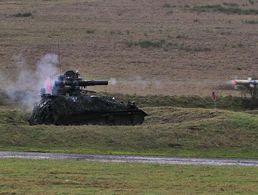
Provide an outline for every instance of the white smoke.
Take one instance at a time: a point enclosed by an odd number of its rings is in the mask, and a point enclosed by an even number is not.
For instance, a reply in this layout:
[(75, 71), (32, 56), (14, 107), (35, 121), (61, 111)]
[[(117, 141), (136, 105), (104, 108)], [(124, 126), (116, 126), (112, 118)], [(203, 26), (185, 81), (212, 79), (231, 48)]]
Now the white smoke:
[(36, 72), (38, 80), (38, 87), (41, 86), (41, 87), (44, 86), (44, 82), (45, 82), (48, 77), (49, 79), (49, 77), (53, 79), (58, 73), (58, 67), (57, 69), (58, 61), (58, 56), (55, 54), (46, 54), (45, 56), (41, 58), (41, 59), (37, 64), (37, 68)]
[[(44, 87), (45, 80), (49, 78), (54, 79), (58, 72), (58, 67), (57, 69), (58, 61), (58, 56), (55, 54), (47, 54), (42, 57), (36, 65), (36, 69), (32, 70), (26, 62), (25, 58), (20, 55), (13, 57), (16, 63), (16, 67), (17, 73), (16, 78), (12, 82), (7, 79), (1, 79), (1, 84), (4, 81), (8, 85), (0, 85), (3, 86), (7, 86), (3, 90), (12, 101), (18, 102), (21, 107), (27, 110), (31, 110), (36, 102), (40, 101), (40, 89)], [(5, 75), (2, 72), (1, 75)]]
[(151, 86), (151, 87), (158, 88), (160, 87), (162, 82), (160, 80), (148, 79), (144, 79), (140, 76), (135, 76), (135, 77), (128, 80), (112, 78), (109, 79), (109, 84), (113, 86), (120, 85), (126, 85), (127, 87), (143, 89), (147, 88)]
[(118, 84), (117, 83), (117, 79), (113, 78), (110, 78), (109, 80), (109, 84), (114, 85)]

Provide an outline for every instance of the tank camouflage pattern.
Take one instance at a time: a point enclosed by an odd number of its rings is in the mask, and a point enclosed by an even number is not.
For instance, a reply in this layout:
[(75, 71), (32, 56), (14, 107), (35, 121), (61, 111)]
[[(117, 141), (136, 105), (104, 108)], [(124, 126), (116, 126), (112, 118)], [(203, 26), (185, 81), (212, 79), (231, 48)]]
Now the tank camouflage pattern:
[(136, 125), (144, 123), (144, 117), (148, 115), (136, 106), (134, 102), (129, 102), (126, 104), (117, 100), (113, 97), (101, 95), (94, 92), (85, 90), (86, 86), (104, 85), (108, 85), (108, 81), (82, 80), (80, 77), (79, 73), (71, 70), (62, 75), (61, 74), (51, 87), (50, 83), (46, 84), (45, 88), (41, 89), (41, 100), (34, 108), (31, 117), (29, 121), (31, 125), (44, 124), (67, 125), (83, 125), (87, 124), (110, 125)]

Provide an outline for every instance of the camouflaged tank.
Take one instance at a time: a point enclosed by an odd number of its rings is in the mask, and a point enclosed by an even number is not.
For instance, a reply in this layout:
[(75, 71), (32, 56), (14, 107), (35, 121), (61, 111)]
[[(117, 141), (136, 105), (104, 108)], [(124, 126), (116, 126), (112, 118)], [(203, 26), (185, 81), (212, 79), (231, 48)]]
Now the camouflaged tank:
[(69, 125), (99, 124), (102, 125), (133, 125), (142, 124), (146, 115), (147, 115), (144, 111), (138, 108), (134, 103), (130, 102), (126, 104), (117, 100), (113, 97), (96, 94), (82, 89), (88, 86), (101, 85), (107, 85), (109, 81), (94, 81), (82, 80), (77, 72), (73, 71), (67, 71), (64, 75), (60, 75), (51, 89), (51, 92), (46, 92), (46, 88), (42, 89), (41, 94), (41, 102), (35, 106), (33, 110), (32, 115), (29, 121), (31, 125), (42, 124)]

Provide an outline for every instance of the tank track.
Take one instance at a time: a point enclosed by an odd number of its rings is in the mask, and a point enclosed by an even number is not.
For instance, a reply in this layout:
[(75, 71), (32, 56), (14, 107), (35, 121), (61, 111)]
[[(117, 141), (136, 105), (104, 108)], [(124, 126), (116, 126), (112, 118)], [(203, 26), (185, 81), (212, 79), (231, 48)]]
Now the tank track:
[(29, 121), (30, 125), (44, 124), (49, 125), (49, 124), (62, 125), (116, 125), (139, 125), (143, 123), (144, 121), (144, 117), (148, 115), (144, 111), (140, 110), (129, 110), (127, 111), (103, 112), (90, 112), (92, 111), (81, 113), (82, 114), (62, 115), (56, 115), (51, 112), (49, 112), (45, 111), (45, 113), (40, 115), (45, 117), (40, 119), (42, 120), (37, 120), (41, 117), (36, 116), (32, 116), (30, 120)]
[(144, 122), (144, 118), (147, 114), (144, 112), (140, 110), (134, 110), (130, 111), (126, 111), (108, 112), (86, 112), (82, 114), (76, 114), (68, 116), (62, 115), (64, 116), (59, 116), (53, 123), (56, 125), (89, 125), (87, 124), (96, 125), (139, 125), (143, 123)]

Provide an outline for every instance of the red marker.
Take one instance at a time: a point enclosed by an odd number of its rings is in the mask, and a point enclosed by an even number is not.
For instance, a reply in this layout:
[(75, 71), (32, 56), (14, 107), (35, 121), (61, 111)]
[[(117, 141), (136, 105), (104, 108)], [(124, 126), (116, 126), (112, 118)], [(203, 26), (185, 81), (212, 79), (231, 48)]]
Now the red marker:
[(216, 101), (217, 100), (217, 96), (214, 90), (212, 93), (212, 97), (213, 101)]

